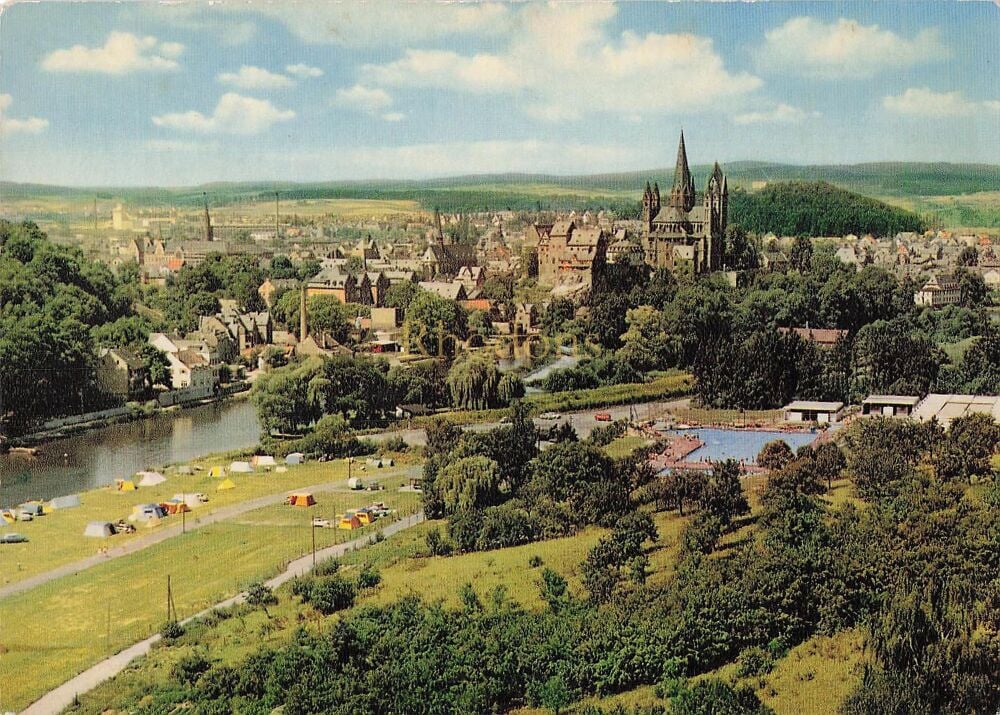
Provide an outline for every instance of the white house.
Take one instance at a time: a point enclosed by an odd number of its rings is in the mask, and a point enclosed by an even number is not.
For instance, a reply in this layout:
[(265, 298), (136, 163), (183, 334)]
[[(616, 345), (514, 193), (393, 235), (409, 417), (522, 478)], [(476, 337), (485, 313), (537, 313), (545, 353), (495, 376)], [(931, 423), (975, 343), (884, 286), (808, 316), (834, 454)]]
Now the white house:
[(796, 400), (783, 407), (785, 421), (792, 422), (815, 422), (823, 424), (840, 422), (845, 403), (839, 402), (808, 401)]

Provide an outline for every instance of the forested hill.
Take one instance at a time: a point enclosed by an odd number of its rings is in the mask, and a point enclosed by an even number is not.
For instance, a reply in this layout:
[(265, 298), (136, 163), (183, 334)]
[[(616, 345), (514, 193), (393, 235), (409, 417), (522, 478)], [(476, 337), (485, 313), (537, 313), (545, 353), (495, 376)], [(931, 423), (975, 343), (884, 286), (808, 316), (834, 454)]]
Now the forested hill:
[(847, 234), (889, 236), (901, 231), (923, 231), (923, 221), (914, 213), (888, 205), (880, 201), (844, 190), (824, 182), (789, 182), (769, 185), (759, 192), (750, 193), (740, 190), (730, 193), (730, 222), (739, 224), (749, 232), (762, 234), (770, 231), (782, 236), (802, 235), (807, 236), (841, 236)]

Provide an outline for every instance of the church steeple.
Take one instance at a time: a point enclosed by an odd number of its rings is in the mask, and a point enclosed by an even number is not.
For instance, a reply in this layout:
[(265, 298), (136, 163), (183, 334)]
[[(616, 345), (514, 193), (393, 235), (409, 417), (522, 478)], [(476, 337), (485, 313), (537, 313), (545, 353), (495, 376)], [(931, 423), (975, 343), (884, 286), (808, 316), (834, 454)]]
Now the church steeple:
[(681, 131), (677, 155), (673, 185), (671, 189), (670, 200), (670, 205), (685, 212), (690, 212), (695, 205), (695, 192), (693, 179), (690, 172), (686, 151), (683, 131)]
[(203, 193), (204, 201), (204, 215), (203, 219), (204, 225), (204, 236), (206, 241), (210, 241), (214, 240), (214, 234), (208, 207), (207, 197), (207, 193)]

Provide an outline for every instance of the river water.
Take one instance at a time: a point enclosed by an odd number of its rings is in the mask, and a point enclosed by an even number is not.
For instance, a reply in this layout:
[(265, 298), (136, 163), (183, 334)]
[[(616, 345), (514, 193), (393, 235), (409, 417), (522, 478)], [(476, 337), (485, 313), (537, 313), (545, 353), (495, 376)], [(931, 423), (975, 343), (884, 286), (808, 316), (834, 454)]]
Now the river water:
[(247, 399), (237, 399), (198, 407), (162, 413), (152, 417), (90, 431), (39, 445), (41, 453), (35, 458), (14, 454), (0, 455), (0, 506), (11, 506), (33, 498), (49, 499), (113, 483), (115, 479), (129, 476), (138, 471), (157, 468), (167, 464), (187, 461), (209, 453), (249, 448), (258, 443), (261, 431), (254, 406)]

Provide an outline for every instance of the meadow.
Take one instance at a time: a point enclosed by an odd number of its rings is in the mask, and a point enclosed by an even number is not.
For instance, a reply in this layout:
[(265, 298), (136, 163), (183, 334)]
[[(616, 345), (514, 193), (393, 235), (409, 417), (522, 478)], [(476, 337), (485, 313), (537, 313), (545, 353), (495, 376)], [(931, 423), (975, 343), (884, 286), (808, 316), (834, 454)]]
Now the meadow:
[[(288, 562), (311, 551), (313, 532), (310, 519), (315, 516), (333, 519), (341, 512), (379, 500), (403, 516), (419, 510), (419, 494), (397, 491), (405, 476), (382, 478), (387, 490), (375, 493), (350, 491), (317, 493), (317, 505), (307, 509), (275, 504), (171, 538), (148, 548), (0, 600), (0, 623), (5, 624), (0, 636), (0, 711), (17, 710), (97, 661), (156, 632), (168, 619), (166, 610), (168, 574), (177, 617), (182, 619), (243, 590), (248, 584), (271, 577), (283, 569)], [(314, 529), (317, 550), (379, 530), (378, 522), (360, 530)]]

